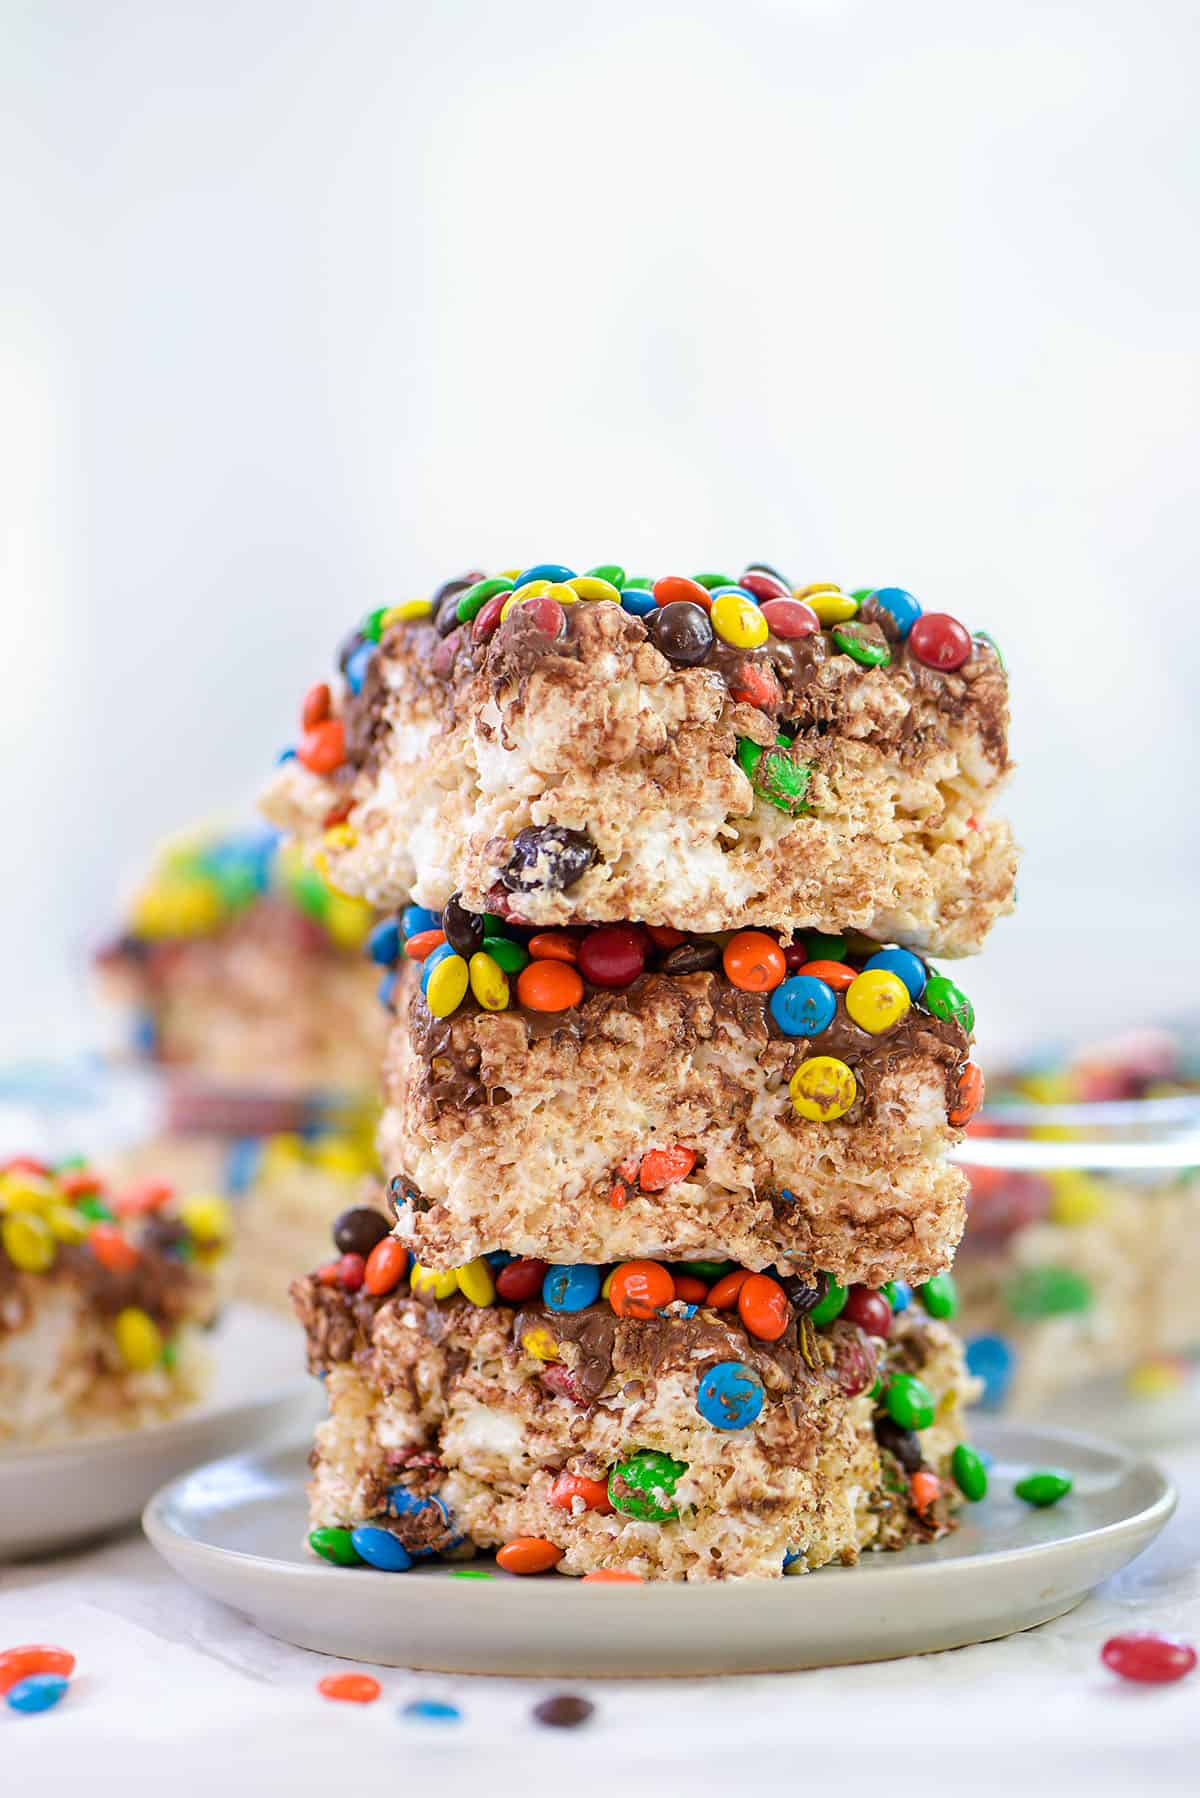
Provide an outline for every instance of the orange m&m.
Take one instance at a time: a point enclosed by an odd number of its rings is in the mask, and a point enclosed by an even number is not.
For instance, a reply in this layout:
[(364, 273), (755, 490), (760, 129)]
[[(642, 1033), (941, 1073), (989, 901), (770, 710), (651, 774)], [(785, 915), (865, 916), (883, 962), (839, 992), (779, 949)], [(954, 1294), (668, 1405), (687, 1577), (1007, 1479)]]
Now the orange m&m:
[(584, 982), (577, 970), (567, 962), (556, 960), (533, 960), (522, 970), (517, 979), (517, 994), (519, 1003), (529, 1010), (552, 1013), (566, 1010), (580, 1003), (584, 995)]
[(769, 992), (784, 981), (787, 971), (784, 953), (776, 940), (764, 932), (748, 930), (736, 933), (725, 946), (722, 957), (725, 974), (732, 984), (740, 990), (759, 992)]
[(774, 1280), (762, 1273), (752, 1273), (741, 1285), (737, 1294), (737, 1308), (741, 1320), (751, 1335), (763, 1341), (776, 1341), (785, 1333), (791, 1318), (791, 1307), (783, 1288)]
[(616, 1269), (609, 1285), (608, 1297), (612, 1309), (618, 1316), (646, 1320), (652, 1318), (663, 1307), (673, 1302), (676, 1295), (675, 1281), (667, 1268), (658, 1262), (645, 1260), (624, 1263)]
[(503, 1570), (515, 1574), (526, 1575), (546, 1572), (553, 1568), (562, 1557), (564, 1551), (548, 1540), (532, 1536), (525, 1536), (512, 1539), (497, 1552), (496, 1561)]
[(98, 1222), (89, 1231), (87, 1239), (89, 1249), (95, 1258), (111, 1272), (127, 1272), (136, 1266), (140, 1258), (140, 1253), (136, 1245), (128, 1239), (116, 1223)]

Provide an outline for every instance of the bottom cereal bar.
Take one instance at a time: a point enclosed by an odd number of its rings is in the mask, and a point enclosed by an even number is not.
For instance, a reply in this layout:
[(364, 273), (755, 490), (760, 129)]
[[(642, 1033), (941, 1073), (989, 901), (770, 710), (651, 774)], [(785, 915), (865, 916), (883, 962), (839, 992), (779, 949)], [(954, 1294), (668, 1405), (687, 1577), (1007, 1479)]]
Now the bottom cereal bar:
[(312, 1371), (325, 1378), (329, 1409), (312, 1451), (310, 1546), (334, 1563), (400, 1570), (423, 1558), (497, 1550), (500, 1566), (514, 1572), (557, 1571), (577, 1575), (616, 1570), (645, 1579), (772, 1577), (944, 1535), (963, 1496), (982, 1497), (987, 1473), (962, 1436), (964, 1403), (974, 1392), (956, 1337), (899, 1286), (883, 1292), (753, 1274), (731, 1264), (632, 1262), (608, 1268), (493, 1257), (441, 1275), (406, 1265), (405, 1250), (370, 1212), (359, 1245), (293, 1286)]

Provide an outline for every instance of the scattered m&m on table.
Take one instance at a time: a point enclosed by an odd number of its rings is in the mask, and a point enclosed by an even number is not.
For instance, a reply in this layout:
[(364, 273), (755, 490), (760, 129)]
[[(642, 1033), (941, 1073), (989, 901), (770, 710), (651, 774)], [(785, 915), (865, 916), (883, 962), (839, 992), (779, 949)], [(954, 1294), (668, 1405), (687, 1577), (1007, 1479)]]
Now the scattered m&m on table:
[(76, 1663), (74, 1654), (60, 1647), (47, 1644), (27, 1644), (0, 1651), (0, 1693), (11, 1710), (20, 1714), (34, 1714), (54, 1708), (66, 1694)]
[(1105, 1666), (1124, 1679), (1143, 1684), (1164, 1684), (1176, 1681), (1191, 1673), (1197, 1665), (1197, 1651), (1191, 1644), (1179, 1639), (1149, 1632), (1128, 1632), (1109, 1638), (1103, 1645), (1100, 1658)]

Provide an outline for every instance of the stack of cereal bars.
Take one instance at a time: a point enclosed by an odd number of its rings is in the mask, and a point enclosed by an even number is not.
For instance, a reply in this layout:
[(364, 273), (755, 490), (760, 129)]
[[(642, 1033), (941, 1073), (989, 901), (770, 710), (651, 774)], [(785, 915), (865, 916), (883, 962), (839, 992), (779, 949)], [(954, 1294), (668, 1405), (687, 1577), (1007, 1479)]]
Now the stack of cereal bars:
[(424, 1558), (496, 1551), (502, 1569), (610, 1579), (773, 1577), (941, 1536), (987, 1487), (983, 1463), (962, 1437), (971, 1384), (954, 1330), (950, 1264), (964, 1224), (963, 1175), (945, 1159), (982, 1097), (969, 999), (927, 958), (970, 954), (1013, 901), (1016, 850), (989, 804), (1008, 772), (1006, 671), (993, 641), (900, 591), (799, 587), (760, 563), (740, 574), (637, 578), (610, 564), (580, 574), (556, 564), (450, 581), (432, 597), (373, 612), (342, 646), (339, 684), (309, 690), (296, 749), (284, 753), (264, 804), (337, 890), (372, 903), (383, 917), (370, 938), (390, 1019), (380, 1143), (390, 1216), (358, 1207), (337, 1219), (334, 1257), (292, 1288), (313, 1370), (325, 1376), (329, 1407), (313, 1452), (310, 1545), (329, 1560), (399, 1571)]

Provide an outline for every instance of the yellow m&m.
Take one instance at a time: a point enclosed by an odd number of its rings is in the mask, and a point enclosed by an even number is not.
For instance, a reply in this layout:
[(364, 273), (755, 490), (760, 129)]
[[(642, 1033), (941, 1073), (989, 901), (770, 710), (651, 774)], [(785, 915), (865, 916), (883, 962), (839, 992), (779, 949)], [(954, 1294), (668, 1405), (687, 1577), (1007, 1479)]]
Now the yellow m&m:
[(127, 1366), (134, 1371), (145, 1371), (152, 1367), (161, 1359), (163, 1352), (163, 1338), (152, 1318), (143, 1310), (137, 1307), (126, 1307), (115, 1317), (114, 1332), (118, 1349)]
[(471, 956), (468, 964), (470, 988), (478, 1003), (487, 1011), (501, 1011), (508, 1008), (510, 1000), (508, 980), (499, 965), (491, 955), (481, 950)]
[(179, 1218), (199, 1244), (211, 1244), (226, 1240), (232, 1233), (233, 1217), (230, 1205), (223, 1196), (217, 1194), (193, 1195), (179, 1205)]
[(789, 1083), (789, 1092), (794, 1106), (799, 1115), (811, 1121), (827, 1122), (844, 1115), (854, 1103), (857, 1095), (857, 1083), (849, 1066), (839, 1059), (831, 1056), (816, 1056), (805, 1060), (793, 1075)]
[(493, 1304), (496, 1294), (495, 1287), (487, 1261), (482, 1256), (454, 1270), (458, 1289), (470, 1303), (481, 1307)]
[(793, 597), (803, 600), (816, 614), (821, 624), (826, 627), (847, 621), (855, 616), (858, 610), (858, 600), (834, 587), (819, 587), (794, 590)]
[(42, 1216), (28, 1211), (7, 1213), (0, 1224), (0, 1241), (9, 1260), (21, 1271), (33, 1273), (45, 1272), (52, 1266), (57, 1252), (56, 1241), (50, 1225)]
[(440, 1272), (426, 1268), (414, 1262), (409, 1274), (410, 1288), (414, 1293), (428, 1295), (438, 1300), (448, 1298), (458, 1290), (458, 1276), (456, 1271), (452, 1269)]
[(382, 617), (382, 627), (386, 629), (396, 622), (416, 620), (430, 616), (433, 609), (431, 600), (427, 599), (414, 599), (399, 603), (385, 610)]
[(846, 991), (845, 1004), (847, 1012), (853, 1021), (871, 1034), (880, 1034), (890, 1029), (901, 1020), (910, 1008), (911, 1000), (908, 989), (899, 976), (885, 969), (871, 969), (858, 974)]
[(557, 1340), (553, 1337), (549, 1330), (542, 1327), (535, 1327), (525, 1332), (521, 1338), (521, 1345), (525, 1352), (536, 1359), (546, 1362), (556, 1361), (559, 1357)]
[(760, 608), (753, 600), (730, 593), (720, 595), (712, 603), (710, 617), (713, 629), (721, 639), (732, 646), (742, 648), (755, 648), (766, 642), (769, 635), (769, 625)]
[(583, 575), (573, 577), (566, 584), (580, 600), (621, 602), (621, 593), (611, 581), (600, 577)]

